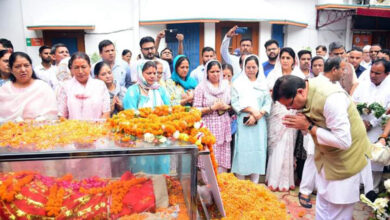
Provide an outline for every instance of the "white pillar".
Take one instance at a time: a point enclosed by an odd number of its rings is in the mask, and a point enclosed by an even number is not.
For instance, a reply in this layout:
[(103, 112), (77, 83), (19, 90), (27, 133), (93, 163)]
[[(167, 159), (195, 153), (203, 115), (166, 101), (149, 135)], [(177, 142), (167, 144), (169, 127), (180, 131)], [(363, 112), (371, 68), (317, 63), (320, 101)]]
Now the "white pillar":
[(215, 29), (215, 23), (204, 23), (204, 45), (205, 47), (208, 46), (213, 48), (214, 49), (216, 48), (215, 41), (216, 36)]
[(259, 22), (259, 47), (258, 49), (261, 63), (262, 62), (264, 62), (269, 59), (267, 58), (264, 46), (265, 42), (271, 39), (272, 35), (272, 24), (266, 21), (262, 21), (264, 22)]

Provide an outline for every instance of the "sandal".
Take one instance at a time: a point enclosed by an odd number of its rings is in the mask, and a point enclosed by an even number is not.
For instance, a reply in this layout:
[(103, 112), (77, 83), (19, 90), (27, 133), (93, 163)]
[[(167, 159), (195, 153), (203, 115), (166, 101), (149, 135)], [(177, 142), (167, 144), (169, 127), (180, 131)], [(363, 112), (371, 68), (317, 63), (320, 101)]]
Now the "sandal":
[(304, 198), (300, 192), (298, 195), (299, 202), (301, 206), (308, 209), (312, 208), (312, 204), (311, 203), (310, 198)]

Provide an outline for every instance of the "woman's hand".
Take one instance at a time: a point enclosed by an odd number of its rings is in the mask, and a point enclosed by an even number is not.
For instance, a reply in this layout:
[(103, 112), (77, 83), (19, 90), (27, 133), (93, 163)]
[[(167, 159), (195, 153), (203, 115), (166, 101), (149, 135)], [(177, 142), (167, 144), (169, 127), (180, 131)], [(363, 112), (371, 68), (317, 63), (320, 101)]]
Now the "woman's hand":
[(252, 126), (255, 125), (255, 124), (257, 121), (253, 115), (251, 114), (249, 114), (249, 118), (245, 123), (244, 125), (248, 126)]
[(187, 93), (187, 101), (188, 103), (192, 103), (192, 102), (194, 98), (194, 94), (193, 90), (188, 90)]
[(256, 120), (260, 120), (264, 115), (265, 113), (263, 111), (255, 110), (252, 112), (252, 114), (255, 118)]
[(123, 104), (121, 100), (120, 101), (119, 97), (115, 96), (113, 100), (114, 104), (115, 102), (115, 106), (116, 106), (118, 110), (123, 110)]

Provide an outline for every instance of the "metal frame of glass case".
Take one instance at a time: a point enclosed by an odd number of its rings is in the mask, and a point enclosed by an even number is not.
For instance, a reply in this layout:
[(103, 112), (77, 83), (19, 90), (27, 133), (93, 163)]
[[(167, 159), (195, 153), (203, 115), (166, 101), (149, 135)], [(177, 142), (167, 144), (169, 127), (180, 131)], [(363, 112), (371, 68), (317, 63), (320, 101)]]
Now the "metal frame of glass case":
[[(197, 207), (196, 208), (197, 182), (197, 169), (196, 171), (198, 152), (198, 148), (194, 145), (190, 145), (182, 143), (174, 143), (160, 147), (149, 144), (142, 147), (120, 147), (113, 143), (106, 144), (106, 147), (99, 147), (97, 143), (86, 145), (80, 149), (69, 149), (61, 147), (56, 147), (49, 150), (37, 150), (14, 149), (6, 147), (0, 147), (0, 163), (5, 162), (37, 161), (46, 160), (80, 159), (87, 158), (106, 158), (115, 157), (138, 156), (167, 155), (177, 155), (178, 160), (176, 170), (177, 177), (181, 182), (183, 189), (183, 194), (187, 204), (188, 214), (190, 219), (196, 219)], [(183, 179), (182, 171), (183, 167), (182, 160), (183, 155), (190, 155), (190, 177), (186, 176), (187, 180), (190, 178), (190, 189), (187, 189), (186, 184), (183, 184)]]

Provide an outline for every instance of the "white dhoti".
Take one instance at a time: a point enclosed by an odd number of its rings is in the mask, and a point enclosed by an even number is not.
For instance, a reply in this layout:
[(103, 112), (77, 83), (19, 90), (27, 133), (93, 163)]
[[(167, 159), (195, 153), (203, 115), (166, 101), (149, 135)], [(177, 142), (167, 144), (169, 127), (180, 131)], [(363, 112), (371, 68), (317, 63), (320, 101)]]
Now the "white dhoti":
[(315, 182), (317, 169), (316, 168), (314, 160), (314, 155), (311, 155), (307, 154), (307, 157), (304, 166), (302, 175), (302, 179), (300, 185), (300, 193), (306, 195), (310, 195), (313, 191), (315, 188)]
[(352, 219), (354, 204), (359, 201), (360, 193), (360, 184), (363, 183), (365, 188), (365, 192), (372, 190), (371, 163), (368, 161), (367, 165), (358, 173), (348, 178), (341, 180), (326, 180), (325, 175), (323, 168), (320, 173), (316, 173), (317, 198), (316, 203), (316, 219), (325, 220), (348, 220)]
[(314, 156), (315, 146), (312, 138), (310, 134), (306, 134), (304, 137), (304, 146), (307, 153), (307, 158), (306, 158), (302, 174), (302, 179), (300, 185), (300, 193), (306, 195), (310, 195), (313, 191), (315, 188), (315, 182), (317, 169), (315, 165)]

